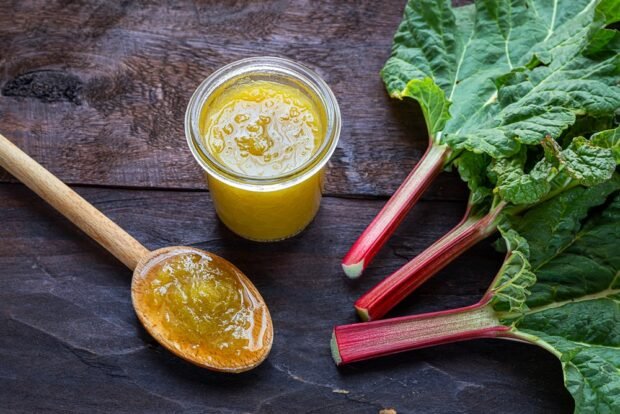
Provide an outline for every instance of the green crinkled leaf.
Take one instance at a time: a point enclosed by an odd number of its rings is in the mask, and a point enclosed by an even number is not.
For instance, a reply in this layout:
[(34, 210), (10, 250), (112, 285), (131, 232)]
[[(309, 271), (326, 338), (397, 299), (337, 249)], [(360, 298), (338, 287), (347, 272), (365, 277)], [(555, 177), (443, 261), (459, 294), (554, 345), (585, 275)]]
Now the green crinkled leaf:
[(480, 205), (491, 198), (492, 194), (492, 186), (488, 179), (486, 172), (490, 162), (490, 158), (485, 154), (478, 154), (471, 152), (464, 152), (455, 162), (461, 177), (468, 185), (470, 192), (469, 201), (471, 205)]
[(620, 408), (620, 301), (609, 296), (592, 298), (584, 297), (580, 300), (537, 312), (533, 310), (517, 323), (517, 328), (531, 339), (551, 351), (559, 357), (564, 373), (566, 387), (575, 400), (575, 413), (616, 414)]
[(408, 2), (405, 8), (404, 17), (394, 37), (392, 56), (388, 61), (382, 71), (382, 76), (390, 95), (399, 97), (409, 80), (416, 79), (432, 78), (437, 85), (444, 90), (449, 90), (454, 78), (456, 57), (463, 48), (461, 37), (456, 22), (456, 18), (449, 1), (422, 0)]
[(474, 5), (452, 9), (450, 0), (409, 0), (394, 40), (392, 54), (381, 73), (389, 93), (396, 98), (408, 97), (419, 101), (429, 130), (436, 143), (453, 149), (451, 158), (471, 190), (470, 202), (477, 211), (489, 207), (500, 210), (499, 228), (507, 247), (507, 257), (490, 290), (491, 304), (501, 323), (511, 328), (512, 336), (541, 345), (559, 358), (564, 369), (566, 386), (576, 401), (577, 413), (620, 413), (620, 177), (614, 172), (618, 163), (618, 130), (604, 131), (588, 139), (581, 137), (611, 126), (620, 105), (620, 34), (604, 27), (620, 19), (619, 0), (476, 0)]
[(591, 138), (592, 143), (600, 147), (609, 149), (613, 155), (615, 160), (616, 164), (620, 164), (620, 127), (618, 128), (604, 131), (594, 134)]
[(465, 150), (471, 152), (482, 154), (486, 154), (494, 158), (508, 157), (517, 153), (520, 148), (519, 142), (508, 137), (502, 130), (490, 128), (485, 128), (472, 133), (463, 133), (458, 135), (452, 134), (446, 134), (443, 138), (444, 142), (455, 150)]
[[(575, 187), (527, 211), (523, 215), (507, 217), (512, 228), (528, 241), (530, 248), (529, 258), (535, 272), (546, 262), (564, 252), (566, 248), (574, 239), (581, 227), (581, 223), (592, 208), (603, 204), (610, 194), (620, 189), (620, 178), (617, 174), (613, 179), (594, 187), (589, 188), (581, 187)], [(537, 297), (541, 294), (542, 285), (537, 284), (530, 299), (538, 303)], [(563, 280), (562, 275), (558, 275), (558, 281)]]
[[(575, 137), (589, 137), (593, 138), (597, 133), (611, 129), (616, 128), (616, 123), (614, 122), (615, 114), (609, 114), (608, 116), (602, 117), (579, 117), (573, 125), (567, 129), (561, 137), (557, 140), (564, 147), (568, 146)], [(606, 146), (593, 141), (598, 146), (604, 147)]]
[(616, 0), (604, 0), (599, 4), (598, 8), (605, 17), (606, 24), (612, 24), (616, 22), (620, 21), (620, 3)]
[(567, 174), (584, 185), (589, 186), (595, 185), (610, 179), (616, 168), (616, 162), (613, 156), (611, 149), (598, 146), (582, 137), (577, 137), (571, 143), (567, 149), (561, 153), (560, 162), (564, 164)]
[(577, 185), (592, 186), (605, 182), (611, 178), (616, 168), (616, 164), (611, 149), (596, 145), (593, 141), (580, 137), (573, 138), (566, 149), (562, 149), (556, 141), (548, 137), (543, 140), (544, 156), (526, 174), (525, 169), (527, 153), (523, 150), (515, 156), (508, 158), (491, 160), (490, 171), (496, 179), (496, 186), (494, 190), (500, 199), (513, 205), (522, 207), (535, 204), (545, 199), (556, 196), (564, 191)]
[(442, 130), (446, 122), (450, 117), (449, 111), (450, 103), (446, 98), (443, 90), (436, 85), (431, 78), (425, 78), (423, 79), (413, 79), (408, 82), (401, 94), (402, 97), (408, 97), (414, 99), (419, 103), (424, 115), (429, 133), (434, 136), (438, 132)]
[(477, 0), (473, 6), (451, 8), (449, 0), (411, 0), (407, 4), (402, 22), (395, 35), (392, 54), (381, 73), (391, 96), (401, 97), (406, 94), (406, 85), (413, 80), (424, 81), (411, 96), (424, 106), (423, 96), (439, 96), (438, 89), (443, 90), (445, 100), (452, 103), (449, 109), (450, 119), (443, 111), (449, 104), (442, 100), (435, 100), (437, 109), (424, 111), (431, 135), (443, 124), (442, 141), (454, 149), (487, 154), (494, 158), (511, 156), (519, 151), (519, 142), (536, 146), (545, 135), (557, 137), (575, 121), (576, 117), (585, 115), (600, 116), (608, 114), (620, 106), (620, 89), (617, 82), (619, 60), (617, 43), (608, 30), (601, 30), (604, 24), (614, 19), (615, 7), (612, 1), (576, 0)]
[(541, 200), (550, 190), (551, 186), (548, 179), (552, 174), (553, 167), (548, 163), (543, 161), (537, 164), (528, 175), (524, 172), (525, 158), (525, 151), (521, 151), (519, 156), (508, 158), (495, 160), (492, 164), (491, 170), (497, 178), (497, 182), (495, 190), (502, 200), (516, 205), (521, 204), (532, 204)]
[(620, 257), (618, 248), (620, 241), (620, 177), (616, 175), (613, 179), (592, 188), (576, 187), (530, 210), (522, 218), (510, 217), (500, 227), (510, 253), (490, 291), (504, 293), (494, 296), (492, 303), (502, 324), (510, 326), (515, 337), (535, 343), (550, 351), (560, 359), (565, 375), (565, 385), (575, 399), (577, 413), (620, 413)]
[(562, 131), (574, 123), (577, 115), (604, 116), (614, 112), (620, 105), (620, 92), (617, 81), (619, 73), (620, 58), (617, 49), (596, 58), (586, 57), (582, 55), (567, 57), (562, 55), (556, 50), (549, 52), (555, 59), (547, 66), (538, 66), (530, 70), (515, 71), (503, 78), (498, 97), (501, 109), (491, 122), (492, 126), (508, 134), (512, 134), (520, 142), (530, 145), (537, 145), (546, 134), (558, 138)]
[(536, 276), (531, 270), (530, 264), (528, 260), (529, 252), (529, 246), (526, 240), (515, 231), (505, 226), (500, 226), (499, 228), (506, 244), (506, 248), (509, 253), (499, 272), (499, 276), (492, 290), (493, 294), (492, 305), (495, 311), (512, 312), (523, 311), (527, 309), (526, 301), (530, 293), (529, 289), (536, 281)]
[[(452, 9), (449, 0), (411, 0), (406, 6), (403, 20), (395, 35), (392, 54), (381, 73), (389, 93), (394, 96), (401, 96), (406, 84), (413, 79), (431, 78), (437, 86), (444, 91), (446, 99), (454, 103), (450, 111), (452, 118), (447, 124), (454, 125), (446, 131), (455, 130), (473, 117), (478, 117), (477, 113), (494, 94), (496, 89), (493, 78), (511, 70), (515, 62), (545, 36), (545, 29), (533, 18), (533, 13), (525, 6), (525, 2), (497, 1), (480, 1), (473, 5)], [(494, 141), (481, 150), (503, 154), (516, 151), (513, 145), (502, 144), (498, 150), (493, 150)], [(431, 119), (428, 124), (436, 123)]]

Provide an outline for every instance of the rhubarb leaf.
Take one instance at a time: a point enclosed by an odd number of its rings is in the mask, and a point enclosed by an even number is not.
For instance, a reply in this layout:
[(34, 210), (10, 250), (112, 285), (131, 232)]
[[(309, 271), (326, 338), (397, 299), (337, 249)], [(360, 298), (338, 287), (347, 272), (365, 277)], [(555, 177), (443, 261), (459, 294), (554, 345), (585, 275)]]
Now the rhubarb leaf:
[[(500, 323), (512, 329), (508, 336), (534, 343), (550, 351), (560, 359), (565, 375), (565, 385), (576, 401), (576, 413), (614, 413), (620, 411), (620, 257), (617, 252), (620, 241), (620, 194), (612, 195), (620, 190), (620, 176), (616, 175), (613, 179), (592, 188), (576, 187), (530, 210), (521, 217), (510, 217), (499, 226), (509, 253), (488, 294)], [(601, 213), (596, 208), (607, 203)]]
[[(392, 53), (381, 73), (390, 96), (417, 100), (422, 110), (429, 135), (429, 149), (416, 167), (357, 240), (343, 259), (342, 268), (352, 279), (359, 276), (441, 169), (449, 167), (454, 163), (472, 190), (469, 207), (476, 207), (477, 213), (486, 205), (503, 207), (507, 204), (488, 195), (495, 188), (483, 179), (473, 178), (483, 170), (477, 164), (520, 155), (522, 150), (528, 154), (541, 155), (540, 142), (549, 135), (565, 146), (570, 143), (562, 140), (579, 120), (610, 122), (620, 103), (620, 38), (615, 31), (604, 29), (605, 25), (618, 20), (616, 0), (478, 0), (473, 5), (452, 9), (451, 0), (408, 0), (403, 18), (394, 38)], [(558, 178), (570, 172), (574, 180), (590, 185), (599, 182), (607, 165), (581, 166), (584, 158), (596, 156), (588, 145), (571, 154), (566, 154), (565, 171), (555, 165), (542, 164), (531, 169), (537, 160), (530, 158), (520, 165), (519, 158), (506, 162), (506, 170), (491, 172), (502, 181), (496, 193), (515, 204), (533, 204), (556, 188), (563, 188)], [(362, 315), (373, 314), (366, 308)], [(469, 158), (470, 153), (482, 156)], [(365, 309), (363, 302), (357, 310)]]
[(620, 20), (620, 2), (613, 0), (602, 1), (599, 7), (599, 11), (605, 15), (606, 19), (606, 24), (611, 24), (616, 22)]
[[(538, 145), (545, 135), (559, 137), (563, 131), (574, 123), (578, 115), (604, 116), (615, 111), (620, 105), (620, 89), (617, 84), (618, 70), (620, 63), (619, 49), (613, 40), (609, 40), (611, 50), (598, 54), (595, 58), (582, 55), (564, 56), (559, 49), (550, 49), (547, 58), (552, 59), (550, 63), (544, 65), (540, 62), (532, 70), (526, 67), (517, 69), (498, 79), (498, 101), (489, 105), (489, 111), (496, 112), (484, 122), (476, 124), (472, 129), (466, 124), (453, 133), (447, 124), (445, 142), (455, 149), (464, 149), (476, 152), (485, 152), (496, 158), (502, 154), (498, 152), (503, 148), (496, 143), (513, 141), (529, 145)], [(587, 44), (582, 44), (581, 51), (585, 52)]]
[(515, 156), (509, 158), (493, 160), (490, 169), (490, 173), (496, 180), (496, 186), (494, 191), (503, 201), (516, 205), (529, 205), (537, 203), (550, 195), (554, 196), (577, 185), (581, 185), (590, 187), (604, 182), (612, 177), (617, 165), (613, 153), (611, 139), (599, 138), (603, 145), (597, 145), (593, 138), (589, 140), (582, 137), (577, 137), (572, 139), (566, 149), (562, 149), (557, 142), (550, 137), (546, 137), (543, 141), (545, 156), (533, 166), (529, 172), (525, 174), (525, 165), (527, 161), (527, 152), (523, 150)]
[(413, 79), (408, 82), (405, 88), (402, 92), (402, 96), (411, 98), (417, 100), (423, 112), (429, 133), (434, 137), (436, 133), (440, 131), (444, 128), (446, 121), (450, 118), (449, 109), (450, 103), (446, 98), (443, 90), (436, 85), (431, 78), (426, 78), (422, 79)]
[(582, 137), (577, 137), (571, 143), (567, 149), (560, 154), (560, 162), (563, 163), (567, 172), (571, 177), (584, 185), (589, 186), (595, 185), (609, 179), (615, 170), (616, 166), (616, 161), (613, 156), (611, 149), (600, 147)]
[[(540, 280), (538, 273), (543, 264), (565, 251), (581, 228), (581, 222), (587, 215), (591, 208), (601, 205), (614, 192), (620, 190), (620, 178), (617, 173), (613, 179), (594, 187), (576, 187), (561, 194), (518, 216), (511, 216), (507, 217), (510, 227), (527, 240), (530, 250), (529, 259)], [(548, 288), (538, 283), (532, 291), (532, 294), (528, 300), (531, 304), (538, 305), (550, 299), (549, 295), (557, 291), (557, 288)], [(557, 273), (558, 283), (565, 280), (562, 274)]]
[(620, 127), (615, 129), (604, 131), (594, 134), (591, 139), (593, 144), (597, 145), (597, 146), (610, 149), (614, 157), (616, 164), (620, 164)]
[[(562, 290), (567, 284), (566, 272), (555, 269), (547, 274), (544, 266), (550, 266), (550, 262), (565, 254), (566, 249), (579, 238), (583, 238), (585, 234), (579, 233), (582, 223), (592, 208), (603, 204), (610, 194), (620, 189), (620, 175), (611, 180), (591, 188), (577, 187), (565, 192), (518, 217), (506, 215), (499, 228), (509, 253), (491, 289), (493, 293), (493, 306), (496, 311), (509, 312), (525, 311), (529, 308), (548, 304), (559, 295), (563, 300)], [(577, 272), (571, 283), (583, 283), (583, 277)], [(552, 287), (543, 282), (549, 277), (554, 278)], [(603, 245), (599, 242), (593, 242), (593, 246)], [(575, 287), (571, 285), (567, 290), (572, 291)], [(593, 281), (587, 284), (594, 286)]]
[(487, 170), (491, 159), (485, 154), (478, 154), (470, 152), (464, 152), (455, 162), (462, 180), (466, 181), (470, 191), (469, 202), (470, 205), (480, 205), (491, 198), (493, 185), (490, 182), (487, 175)]
[[(543, 26), (538, 23), (524, 3), (480, 1), (474, 6), (452, 9), (449, 0), (408, 1), (402, 22), (395, 36), (392, 54), (381, 73), (391, 96), (400, 98), (404, 96), (417, 97), (404, 94), (407, 85), (411, 80), (430, 78), (436, 87), (442, 89), (446, 100), (456, 103), (450, 111), (452, 119), (449, 123), (455, 125), (453, 130), (474, 116), (497, 91), (493, 78), (511, 70), (513, 61), (527, 52), (534, 44), (543, 39), (546, 34)], [(489, 141), (482, 151), (494, 155), (509, 154), (517, 150), (512, 140), (506, 140), (503, 134), (488, 133), (482, 141)], [(438, 120), (427, 119), (427, 125), (436, 125)], [(432, 135), (438, 131), (429, 131)]]
[[(533, 253), (534, 245), (543, 246), (551, 234), (553, 247), (545, 249), (546, 254), (531, 257), (532, 268), (536, 274), (536, 283), (530, 288), (532, 293), (526, 302), (528, 308), (501, 321), (513, 327), (513, 334), (518, 338), (533, 342), (554, 353), (561, 361), (565, 374), (565, 385), (576, 401), (576, 412), (613, 413), (620, 411), (620, 257), (617, 252), (620, 241), (620, 195), (616, 196), (600, 214), (591, 214), (583, 223), (578, 220), (588, 208), (604, 200), (603, 193), (614, 188), (608, 185), (604, 190), (575, 188), (550, 204), (564, 204), (562, 219), (558, 221), (557, 206), (545, 205), (535, 209), (554, 223), (541, 229), (531, 229), (531, 224), (543, 224), (539, 217), (523, 227), (536, 236), (528, 240)], [(600, 194), (591, 194), (596, 190)]]
[(551, 186), (548, 180), (549, 176), (553, 175), (553, 169), (548, 162), (542, 161), (535, 166), (530, 173), (526, 174), (524, 171), (526, 159), (526, 153), (523, 149), (519, 155), (509, 158), (495, 160), (492, 164), (491, 172), (496, 174), (497, 180), (497, 184), (495, 191), (501, 199), (513, 204), (532, 204), (541, 200), (543, 196), (549, 192)]
[(620, 413), (620, 256), (617, 249), (620, 244), (620, 175), (615, 174), (611, 179), (592, 187), (577, 186), (539, 204), (521, 215), (504, 216), (499, 228), (507, 246), (508, 256), (491, 286), (480, 302), (463, 308), (336, 327), (332, 339), (332, 351), (338, 365), (403, 351), (470, 339), (495, 337), (520, 340), (537, 345), (549, 351), (559, 359), (564, 371), (565, 386), (575, 399), (575, 413)]
[[(618, 19), (615, 0), (558, 0), (551, 2), (544, 0), (477, 0), (474, 6), (451, 8), (449, 0), (410, 0), (406, 6), (403, 20), (395, 35), (392, 54), (381, 73), (391, 96), (401, 98), (405, 96), (418, 100), (422, 106), (430, 134), (435, 137), (443, 124), (440, 144), (447, 144), (453, 149), (487, 154), (494, 158), (511, 156), (519, 151), (519, 143), (536, 146), (547, 133), (556, 138), (581, 115), (604, 115), (620, 106), (620, 89), (617, 83), (619, 61), (617, 36), (602, 26)], [(444, 112), (449, 107), (450, 119)], [(413, 94), (410, 85), (415, 86)]]
[(515, 231), (505, 226), (500, 226), (500, 230), (507, 246), (507, 250), (510, 252), (503, 264), (499, 272), (493, 288), (493, 295), (492, 306), (496, 311), (515, 312), (522, 311), (527, 309), (526, 301), (530, 293), (529, 289), (536, 281), (536, 276), (531, 270), (531, 266), (528, 259), (529, 253), (529, 245), (527, 241)]
[[(553, 353), (560, 359), (564, 373), (566, 387), (575, 400), (575, 413), (617, 413), (620, 408), (620, 356), (618, 351), (620, 334), (620, 300), (608, 296), (603, 298), (583, 299), (585, 302), (566, 304), (557, 309), (552, 309), (525, 317), (520, 327), (525, 334), (523, 337), (531, 340)], [(609, 291), (618, 291), (618, 286)], [(544, 324), (546, 330), (540, 330)]]

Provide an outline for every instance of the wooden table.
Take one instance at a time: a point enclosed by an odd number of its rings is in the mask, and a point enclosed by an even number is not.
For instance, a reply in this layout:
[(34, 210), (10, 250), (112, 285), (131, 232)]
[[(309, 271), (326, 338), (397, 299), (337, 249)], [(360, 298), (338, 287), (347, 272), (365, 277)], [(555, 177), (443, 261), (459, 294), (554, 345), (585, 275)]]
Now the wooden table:
[[(0, 2), (0, 131), (74, 188), (151, 249), (169, 245), (190, 245), (213, 251), (233, 261), (255, 282), (270, 306), (277, 331), (271, 356), (260, 368), (242, 375), (220, 375), (191, 366), (162, 349), (138, 324), (129, 298), (130, 272), (10, 176), (0, 171), (0, 412), (170, 413), (375, 413), (386, 407), (401, 413), (551, 413), (572, 411), (572, 400), (563, 387), (559, 361), (534, 346), (497, 340), (482, 340), (417, 351), (337, 369), (330, 358), (329, 341), (333, 325), (356, 321), (351, 303), (368, 288), (422, 250), (457, 222), (465, 207), (466, 189), (454, 174), (442, 174), (357, 284), (346, 281), (338, 266), (341, 257), (424, 152), (426, 134), (419, 109), (389, 100), (377, 73), (389, 54), (392, 35), (399, 21), (404, 2), (271, 0), (267, 1), (29, 1), (16, 0)], [(289, 57), (311, 66), (331, 85), (341, 105), (344, 123), (340, 143), (331, 163), (321, 212), (309, 228), (299, 236), (281, 243), (257, 244), (237, 238), (217, 221), (199, 169), (186, 147), (183, 129), (184, 109), (193, 90), (210, 72), (233, 60), (258, 54)], [(502, 262), (489, 241), (476, 246), (417, 292), (390, 315), (439, 310), (476, 302)]]

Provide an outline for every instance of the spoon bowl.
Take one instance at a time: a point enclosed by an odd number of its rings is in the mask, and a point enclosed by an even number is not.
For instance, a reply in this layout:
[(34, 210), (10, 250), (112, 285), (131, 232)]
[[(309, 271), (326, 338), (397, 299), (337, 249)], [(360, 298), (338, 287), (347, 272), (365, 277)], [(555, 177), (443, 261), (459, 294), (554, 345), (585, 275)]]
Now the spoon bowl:
[[(233, 373), (239, 373), (253, 369), (265, 360), (270, 352), (273, 340), (273, 327), (271, 317), (263, 299), (258, 290), (244, 274), (228, 261), (212, 253), (192, 247), (178, 246), (160, 248), (151, 252), (139, 262), (133, 274), (131, 291), (133, 305), (137, 315), (142, 324), (157, 341), (175, 355), (196, 365), (215, 371)], [(217, 262), (219, 267), (225, 267), (237, 277), (252, 310), (254, 315), (251, 319), (252, 327), (250, 334), (256, 334), (255, 342), (253, 351), (238, 352), (232, 359), (227, 347), (220, 349), (216, 347), (205, 352), (204, 346), (191, 343), (182, 343), (168, 330), (164, 328), (165, 321), (148, 306), (148, 299), (145, 291), (153, 270), (165, 262), (180, 256), (189, 254), (211, 258)]]
[[(228, 261), (211, 253), (191, 247), (174, 246), (150, 251), (57, 178), (0, 134), (0, 165), (110, 252), (134, 272), (132, 280), (132, 300), (137, 316), (148, 332), (163, 346), (176, 355), (193, 364), (216, 371), (236, 373), (252, 369), (265, 360), (270, 351), (273, 340), (273, 325), (267, 306), (257, 289), (245, 275)], [(160, 263), (183, 255), (195, 255), (207, 262), (206, 268), (211, 270), (211, 278), (221, 275), (229, 275), (228, 285), (237, 287), (242, 294), (240, 303), (248, 308), (242, 316), (246, 317), (242, 322), (251, 326), (258, 334), (248, 336), (249, 340), (219, 341), (217, 335), (230, 336), (231, 327), (235, 333), (242, 332), (245, 326), (227, 326), (226, 321), (237, 321), (237, 314), (220, 324), (210, 324), (218, 328), (204, 336), (201, 330), (194, 332), (184, 332), (165, 322), (170, 315), (161, 315), (161, 308), (148, 306), (144, 288), (152, 270)], [(190, 298), (192, 303), (209, 305), (209, 297)], [(193, 313), (193, 309), (183, 302), (179, 302), (179, 312)], [(201, 345), (203, 336), (219, 346), (207, 348)], [(196, 276), (200, 282), (201, 275), (185, 273), (192, 283)], [(240, 350), (231, 349), (231, 344), (242, 345)], [(189, 337), (193, 339), (190, 344), (181, 339)], [(226, 308), (224, 314), (229, 315), (231, 310)], [(187, 297), (187, 292), (181, 292), (181, 297)], [(245, 343), (249, 344), (250, 353), (246, 350)], [(204, 315), (198, 315), (198, 319), (204, 319)], [(257, 318), (249, 318), (256, 313)]]

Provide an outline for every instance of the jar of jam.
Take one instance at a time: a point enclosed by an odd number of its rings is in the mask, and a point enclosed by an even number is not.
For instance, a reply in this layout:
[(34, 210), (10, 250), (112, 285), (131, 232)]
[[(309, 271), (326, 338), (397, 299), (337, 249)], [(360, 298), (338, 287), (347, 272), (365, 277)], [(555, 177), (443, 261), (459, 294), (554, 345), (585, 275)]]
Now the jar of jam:
[(284, 239), (299, 233), (312, 221), (320, 205), (324, 169), (338, 142), (341, 125), (340, 111), (335, 96), (327, 85), (316, 73), (293, 61), (272, 57), (259, 57), (241, 60), (230, 64), (213, 73), (197, 89), (191, 99), (186, 113), (185, 126), (186, 136), (192, 153), (205, 172), (209, 190), (219, 218), (232, 231), (245, 238), (258, 241), (271, 241)]

